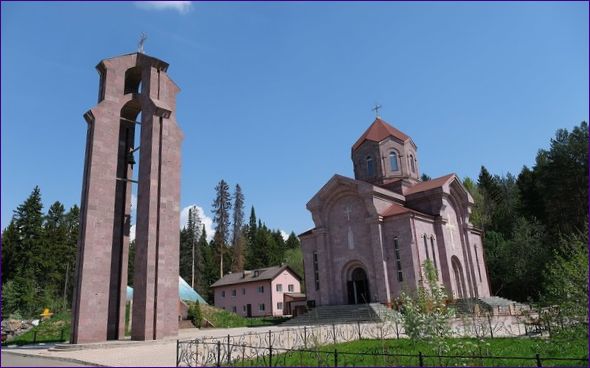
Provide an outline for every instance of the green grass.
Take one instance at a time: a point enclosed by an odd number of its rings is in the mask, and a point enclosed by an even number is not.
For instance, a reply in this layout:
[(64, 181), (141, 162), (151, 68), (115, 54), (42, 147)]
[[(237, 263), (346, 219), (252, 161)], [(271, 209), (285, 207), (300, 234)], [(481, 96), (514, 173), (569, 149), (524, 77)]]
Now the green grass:
[[(531, 338), (516, 338), (476, 339), (462, 338), (446, 340), (450, 350), (444, 354), (448, 356), (455, 355), (467, 356), (467, 358), (437, 358), (436, 350), (434, 346), (426, 342), (415, 342), (409, 339), (373, 340), (360, 340), (342, 344), (322, 346), (318, 348), (319, 352), (310, 352), (292, 351), (282, 354), (280, 350), (274, 350), (272, 364), (279, 366), (335, 366), (334, 351), (338, 350), (338, 365), (373, 366), (419, 366), (419, 360), (418, 354), (422, 351), (424, 366), (536, 366), (536, 353), (540, 354), (543, 366), (588, 366), (584, 361), (570, 361), (544, 360), (544, 358), (588, 358), (588, 339), (579, 339), (566, 341)], [(239, 366), (245, 366), (268, 365), (268, 355), (256, 359), (235, 363)], [(526, 360), (491, 358), (494, 357), (526, 357)], [(360, 353), (366, 355), (351, 354), (349, 353)]]
[(217, 328), (247, 327), (264, 326), (268, 326), (277, 324), (286, 320), (286, 318), (278, 317), (268, 317), (246, 318), (231, 312), (208, 305), (200, 305), (201, 310), (203, 317), (208, 320)]
[(39, 325), (9, 341), (2, 343), (2, 346), (13, 345), (24, 345), (43, 342), (43, 343), (68, 341), (70, 337), (71, 327), (71, 314), (69, 311), (56, 314), (46, 321), (41, 321)]

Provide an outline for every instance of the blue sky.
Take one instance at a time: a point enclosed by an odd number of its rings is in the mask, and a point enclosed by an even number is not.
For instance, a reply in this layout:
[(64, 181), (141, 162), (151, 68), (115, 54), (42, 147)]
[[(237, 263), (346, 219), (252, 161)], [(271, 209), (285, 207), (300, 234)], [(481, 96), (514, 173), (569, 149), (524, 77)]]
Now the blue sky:
[(101, 59), (136, 51), (140, 32), (148, 33), (145, 52), (170, 63), (169, 74), (182, 89), (177, 101), (177, 118), (185, 136), (182, 151), (181, 207), (198, 204), (209, 217), (215, 184), (221, 179), (243, 186), (248, 210), (254, 204), (258, 215), (271, 227), (300, 233), (314, 226), (305, 204), (334, 173), (353, 176), (349, 149), (374, 119), (373, 104), (380, 102), (382, 118), (412, 137), (417, 145), (421, 170), (434, 178), (455, 171), (460, 177), (476, 177), (483, 164), (494, 174), (518, 173), (523, 165), (533, 165), (537, 149), (545, 147), (558, 128), (570, 129), (588, 117), (588, 3), (209, 3), (139, 4), (131, 2), (83, 3), (1, 3), (2, 98), (1, 227), (8, 225), (13, 211), (39, 184), (46, 209), (56, 199), (68, 207), (80, 201), (86, 126), (81, 114), (96, 105), (98, 77), (94, 67)]

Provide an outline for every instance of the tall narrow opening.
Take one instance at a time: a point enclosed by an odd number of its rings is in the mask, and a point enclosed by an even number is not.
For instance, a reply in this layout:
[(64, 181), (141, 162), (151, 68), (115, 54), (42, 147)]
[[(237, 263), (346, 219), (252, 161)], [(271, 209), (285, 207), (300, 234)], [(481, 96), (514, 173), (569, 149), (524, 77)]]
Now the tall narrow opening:
[(132, 218), (131, 211), (132, 193), (134, 180), (133, 175), (134, 168), (137, 163), (134, 154), (138, 135), (136, 122), (141, 113), (139, 102), (132, 100), (122, 107), (120, 114), (118, 144), (117, 151), (117, 166), (115, 182), (115, 191), (114, 214), (111, 262), (111, 271), (108, 318), (107, 338), (111, 340), (124, 337), (129, 316), (126, 314), (129, 247)]

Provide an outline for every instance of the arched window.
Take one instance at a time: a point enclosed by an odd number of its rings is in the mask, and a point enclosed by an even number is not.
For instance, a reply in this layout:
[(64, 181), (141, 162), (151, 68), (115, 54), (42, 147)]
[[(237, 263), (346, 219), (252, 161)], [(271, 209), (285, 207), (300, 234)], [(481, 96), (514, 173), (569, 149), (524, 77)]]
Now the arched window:
[(375, 171), (374, 164), (373, 160), (371, 156), (367, 156), (366, 160), (367, 164), (367, 176), (370, 177), (374, 176), (375, 175)]
[(415, 156), (411, 155), (409, 157), (411, 169), (412, 172), (415, 173), (415, 168), (414, 157)]
[(141, 88), (142, 76), (142, 72), (140, 67), (136, 66), (128, 69), (125, 74), (125, 79), (124, 94), (133, 93), (141, 93), (142, 87)]
[(399, 170), (398, 165), (397, 154), (395, 151), (391, 151), (389, 155), (391, 171), (397, 171)]
[(397, 276), (398, 282), (403, 282), (403, 277), (401, 261), (399, 244), (398, 237), (394, 237), (394, 250), (396, 261)]

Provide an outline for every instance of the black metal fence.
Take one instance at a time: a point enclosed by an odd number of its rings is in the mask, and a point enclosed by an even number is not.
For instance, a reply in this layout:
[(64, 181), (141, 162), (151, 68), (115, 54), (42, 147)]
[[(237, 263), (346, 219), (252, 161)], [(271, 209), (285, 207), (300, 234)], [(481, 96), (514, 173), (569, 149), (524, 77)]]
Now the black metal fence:
[(328, 366), (332, 367), (347, 366), (451, 366), (459, 365), (478, 366), (536, 366), (536, 367), (561, 365), (568, 366), (588, 366), (588, 358), (562, 358), (546, 357), (539, 354), (528, 356), (456, 355), (430, 355), (419, 352), (415, 354), (400, 354), (387, 351), (383, 352), (354, 352), (319, 349), (290, 349), (273, 347), (272, 344), (265, 347), (259, 347), (243, 344), (222, 343), (220, 340), (212, 342), (193, 340), (191, 341), (177, 341), (177, 347), (176, 366), (183, 366), (217, 366), (262, 366), (266, 367), (281, 366)]

